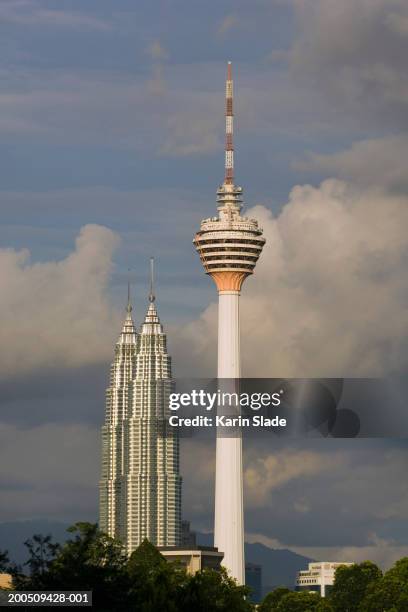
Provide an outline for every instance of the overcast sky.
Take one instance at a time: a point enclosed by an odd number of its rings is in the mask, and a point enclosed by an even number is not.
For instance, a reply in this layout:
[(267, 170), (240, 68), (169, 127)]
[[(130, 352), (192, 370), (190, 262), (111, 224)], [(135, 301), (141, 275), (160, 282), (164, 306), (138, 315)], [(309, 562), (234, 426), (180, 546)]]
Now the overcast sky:
[[(223, 175), (223, 102), (226, 61), (232, 59), (235, 85), (236, 175), (245, 192), (246, 207), (260, 220), (268, 241), (255, 275), (245, 286), (242, 302), (243, 368), (247, 376), (380, 376), (405, 373), (407, 366), (408, 85), (408, 7), (405, 0), (266, 0), (203, 3), (97, 0), (3, 0), (0, 4), (0, 208), (2, 218), (0, 260), (0, 419), (0, 520), (46, 517), (64, 521), (96, 518), (99, 440), (108, 368), (124, 314), (128, 268), (131, 276), (135, 320), (139, 322), (146, 308), (148, 258), (157, 257), (157, 307), (168, 332), (175, 373), (202, 376), (216, 372), (216, 308), (214, 287), (204, 274), (191, 242), (200, 220), (215, 212), (215, 191)], [(247, 445), (245, 458), (247, 540), (289, 547), (319, 558), (361, 559), (369, 557), (384, 564), (408, 551), (407, 447), (404, 442), (326, 442), (268, 447)], [(197, 529), (212, 529), (213, 448), (183, 443), (184, 513)]]

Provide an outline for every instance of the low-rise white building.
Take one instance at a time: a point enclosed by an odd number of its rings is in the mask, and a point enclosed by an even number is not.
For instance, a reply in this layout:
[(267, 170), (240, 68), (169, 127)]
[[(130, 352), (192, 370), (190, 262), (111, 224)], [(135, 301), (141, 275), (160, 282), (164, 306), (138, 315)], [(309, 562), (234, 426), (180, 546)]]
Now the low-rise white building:
[(343, 565), (350, 566), (352, 563), (339, 562), (313, 562), (308, 564), (308, 569), (300, 571), (297, 574), (295, 585), (296, 591), (314, 591), (320, 593), (321, 597), (326, 597), (334, 583), (335, 572), (337, 568)]
[(196, 545), (195, 547), (169, 547), (159, 546), (158, 549), (162, 556), (169, 562), (175, 562), (182, 565), (186, 569), (189, 574), (193, 574), (205, 568), (219, 570), (223, 559), (223, 552), (218, 551), (218, 549), (214, 547)]

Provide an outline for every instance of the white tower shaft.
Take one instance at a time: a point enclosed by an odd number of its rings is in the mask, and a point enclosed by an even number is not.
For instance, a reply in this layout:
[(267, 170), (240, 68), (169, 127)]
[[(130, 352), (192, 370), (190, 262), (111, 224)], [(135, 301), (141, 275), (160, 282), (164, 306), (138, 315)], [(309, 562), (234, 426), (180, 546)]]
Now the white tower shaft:
[[(225, 437), (217, 436), (216, 447), (215, 523), (214, 542), (216, 547), (224, 553), (223, 564), (240, 585), (245, 583), (244, 563), (244, 524), (243, 501), (242, 460), (242, 439), (237, 433), (237, 437)], [(238, 379), (240, 375), (239, 295), (239, 291), (219, 291), (218, 331), (218, 379)], [(232, 380), (224, 383), (230, 387), (224, 391), (233, 392), (235, 384)], [(221, 388), (223, 382), (219, 380)]]

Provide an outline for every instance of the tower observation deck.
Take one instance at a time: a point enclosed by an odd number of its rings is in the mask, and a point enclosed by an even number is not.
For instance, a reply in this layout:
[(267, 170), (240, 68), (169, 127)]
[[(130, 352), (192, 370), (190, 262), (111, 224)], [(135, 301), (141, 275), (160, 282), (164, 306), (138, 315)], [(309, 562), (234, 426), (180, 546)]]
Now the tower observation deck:
[(253, 272), (257, 261), (262, 251), (265, 240), (256, 220), (240, 216), (242, 188), (233, 185), (223, 184), (217, 191), (219, 216), (203, 220), (194, 240), (194, 243), (199, 254), (206, 273), (212, 276), (219, 290), (231, 290), (240, 291), (244, 279)]
[(213, 277), (219, 291), (229, 290), (240, 291), (243, 281), (248, 275), (252, 274), (265, 242), (257, 220), (241, 216), (243, 188), (234, 185), (233, 132), (233, 85), (231, 71), (231, 63), (228, 63), (228, 70), (226, 86), (226, 132), (225, 173), (224, 182), (217, 190), (218, 215), (201, 221), (200, 229), (195, 236), (194, 243), (206, 272)]

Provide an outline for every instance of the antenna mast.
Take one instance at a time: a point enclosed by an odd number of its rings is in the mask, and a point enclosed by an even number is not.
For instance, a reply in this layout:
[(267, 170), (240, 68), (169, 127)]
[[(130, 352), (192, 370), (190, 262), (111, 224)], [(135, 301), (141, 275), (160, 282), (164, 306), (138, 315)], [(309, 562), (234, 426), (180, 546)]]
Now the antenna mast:
[(129, 314), (131, 313), (132, 309), (130, 293), (130, 268), (128, 268), (128, 286), (127, 303), (127, 307), (126, 309)]
[(229, 61), (227, 67), (226, 94), (226, 130), (225, 153), (225, 177), (224, 184), (233, 184), (234, 180), (234, 164), (233, 141), (233, 91), (232, 68), (231, 60)]
[(150, 287), (149, 300), (151, 303), (155, 301), (154, 286), (154, 259), (152, 256), (150, 259)]

